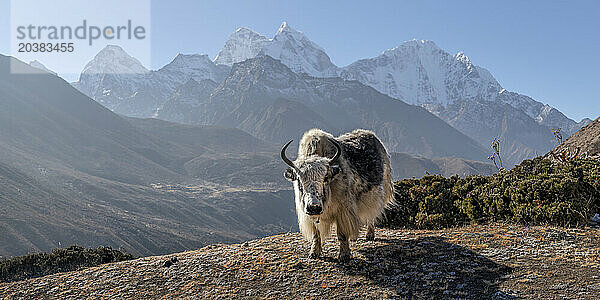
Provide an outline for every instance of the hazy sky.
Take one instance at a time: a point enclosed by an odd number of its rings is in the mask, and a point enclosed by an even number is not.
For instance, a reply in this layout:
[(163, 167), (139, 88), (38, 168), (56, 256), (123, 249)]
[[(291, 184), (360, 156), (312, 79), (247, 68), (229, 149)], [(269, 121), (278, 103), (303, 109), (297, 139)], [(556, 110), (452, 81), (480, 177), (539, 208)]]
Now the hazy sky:
[[(239, 1), (157, 0), (152, 2), (152, 26), (151, 31), (152, 53), (152, 68), (156, 69), (167, 63), (178, 53), (197, 53), (215, 56), (227, 38), (237, 27), (245, 26), (269, 37), (273, 36), (283, 20), (293, 28), (302, 31), (312, 40), (324, 48), (336, 65), (344, 66), (358, 59), (376, 56), (383, 51), (413, 38), (431, 40), (443, 49), (453, 54), (461, 50), (477, 65), (487, 68), (506, 89), (528, 95), (539, 101), (550, 104), (576, 120), (586, 117), (597, 118), (600, 114), (600, 98), (597, 91), (600, 80), (598, 72), (600, 68), (600, 1), (458, 1), (292, 1)], [(7, 54), (9, 50), (9, 0), (0, 0), (0, 53)]]

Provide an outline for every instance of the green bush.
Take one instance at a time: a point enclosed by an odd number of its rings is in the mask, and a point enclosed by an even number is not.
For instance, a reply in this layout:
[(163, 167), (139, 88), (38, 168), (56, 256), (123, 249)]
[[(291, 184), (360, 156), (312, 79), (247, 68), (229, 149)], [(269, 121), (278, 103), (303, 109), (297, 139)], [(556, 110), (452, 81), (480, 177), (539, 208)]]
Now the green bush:
[(49, 253), (38, 253), (6, 259), (0, 260), (0, 282), (9, 282), (44, 276), (55, 273), (71, 271), (107, 263), (133, 259), (133, 255), (107, 247), (99, 247), (96, 249), (88, 249), (75, 245), (67, 248), (61, 249), (54, 249)]
[(386, 215), (380, 225), (385, 227), (424, 228), (437, 229), (473, 223), (485, 223), (495, 221), (501, 221), (527, 225), (583, 226), (589, 223), (589, 219), (596, 213), (600, 213), (600, 162), (596, 160), (574, 160), (564, 163), (556, 163), (540, 158), (527, 160), (509, 171), (502, 171), (492, 176), (470, 176), (462, 179), (457, 177), (426, 176), (420, 179), (407, 179), (396, 182), (396, 205), (386, 211)]

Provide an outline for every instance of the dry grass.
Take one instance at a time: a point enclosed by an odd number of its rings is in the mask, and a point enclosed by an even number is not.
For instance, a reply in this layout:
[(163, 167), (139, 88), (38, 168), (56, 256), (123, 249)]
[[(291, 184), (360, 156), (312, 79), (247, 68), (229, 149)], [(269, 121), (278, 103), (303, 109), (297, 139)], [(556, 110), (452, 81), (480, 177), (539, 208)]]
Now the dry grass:
[[(282, 234), (241, 244), (208, 246), (199, 250), (164, 256), (149, 257), (14, 283), (0, 285), (0, 293), (8, 298), (79, 297), (102, 298), (263, 298), (334, 298), (339, 299), (362, 298), (372, 299), (413, 297), (418, 298), (437, 298), (444, 297), (480, 299), (493, 297), (508, 299), (516, 297), (533, 298), (596, 298), (600, 293), (600, 230), (595, 228), (569, 229), (550, 227), (527, 227), (500, 224), (487, 226), (473, 226), (442, 230), (378, 230), (376, 242), (367, 242), (361, 237), (353, 246), (354, 259), (341, 265), (335, 260), (337, 249), (334, 241), (325, 242), (325, 257), (317, 260), (308, 259), (308, 244), (301, 239), (299, 234)], [(174, 257), (178, 258), (172, 265), (164, 264)]]

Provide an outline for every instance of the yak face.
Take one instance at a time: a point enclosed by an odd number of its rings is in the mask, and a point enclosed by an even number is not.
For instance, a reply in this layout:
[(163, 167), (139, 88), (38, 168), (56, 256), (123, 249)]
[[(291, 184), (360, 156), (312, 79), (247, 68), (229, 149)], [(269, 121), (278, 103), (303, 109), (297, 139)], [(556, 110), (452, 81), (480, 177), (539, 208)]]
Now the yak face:
[(303, 158), (293, 162), (286, 157), (285, 151), (292, 141), (288, 142), (281, 150), (281, 157), (289, 167), (284, 174), (286, 178), (294, 183), (297, 206), (302, 208), (305, 213), (312, 216), (318, 216), (322, 214), (326, 203), (329, 199), (330, 195), (330, 183), (340, 171), (339, 163), (338, 161), (341, 155), (342, 149), (336, 140), (330, 138), (329, 141), (336, 147), (336, 154), (331, 158), (314, 155), (307, 158)]
[(315, 156), (301, 161), (296, 161), (294, 165), (298, 166), (298, 170), (293, 169), (292, 167), (288, 168), (284, 174), (286, 178), (294, 183), (296, 199), (297, 203), (301, 204), (304, 212), (308, 215), (317, 216), (322, 214), (326, 203), (330, 197), (330, 183), (339, 172), (339, 166), (327, 158)]

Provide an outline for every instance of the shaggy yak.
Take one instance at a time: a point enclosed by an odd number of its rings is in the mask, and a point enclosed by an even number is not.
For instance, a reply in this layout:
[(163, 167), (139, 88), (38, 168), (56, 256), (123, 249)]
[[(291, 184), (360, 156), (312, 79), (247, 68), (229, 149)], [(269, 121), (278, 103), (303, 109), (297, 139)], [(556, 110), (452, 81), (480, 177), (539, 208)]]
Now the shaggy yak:
[(294, 162), (288, 159), (285, 153), (292, 140), (281, 149), (281, 157), (289, 166), (284, 175), (289, 181), (293, 182), (297, 215), (300, 230), (305, 238), (312, 243), (310, 258), (319, 258), (322, 253), (322, 240), (328, 237), (332, 225), (335, 224), (339, 245), (339, 262), (351, 259), (349, 240), (356, 240), (361, 226), (368, 225), (366, 240), (374, 240), (374, 221), (382, 214), (385, 207), (393, 202), (392, 172), (388, 154), (384, 146), (372, 131), (358, 129), (335, 138), (330, 134), (318, 129), (312, 129), (304, 134), (299, 144), (298, 157)]

